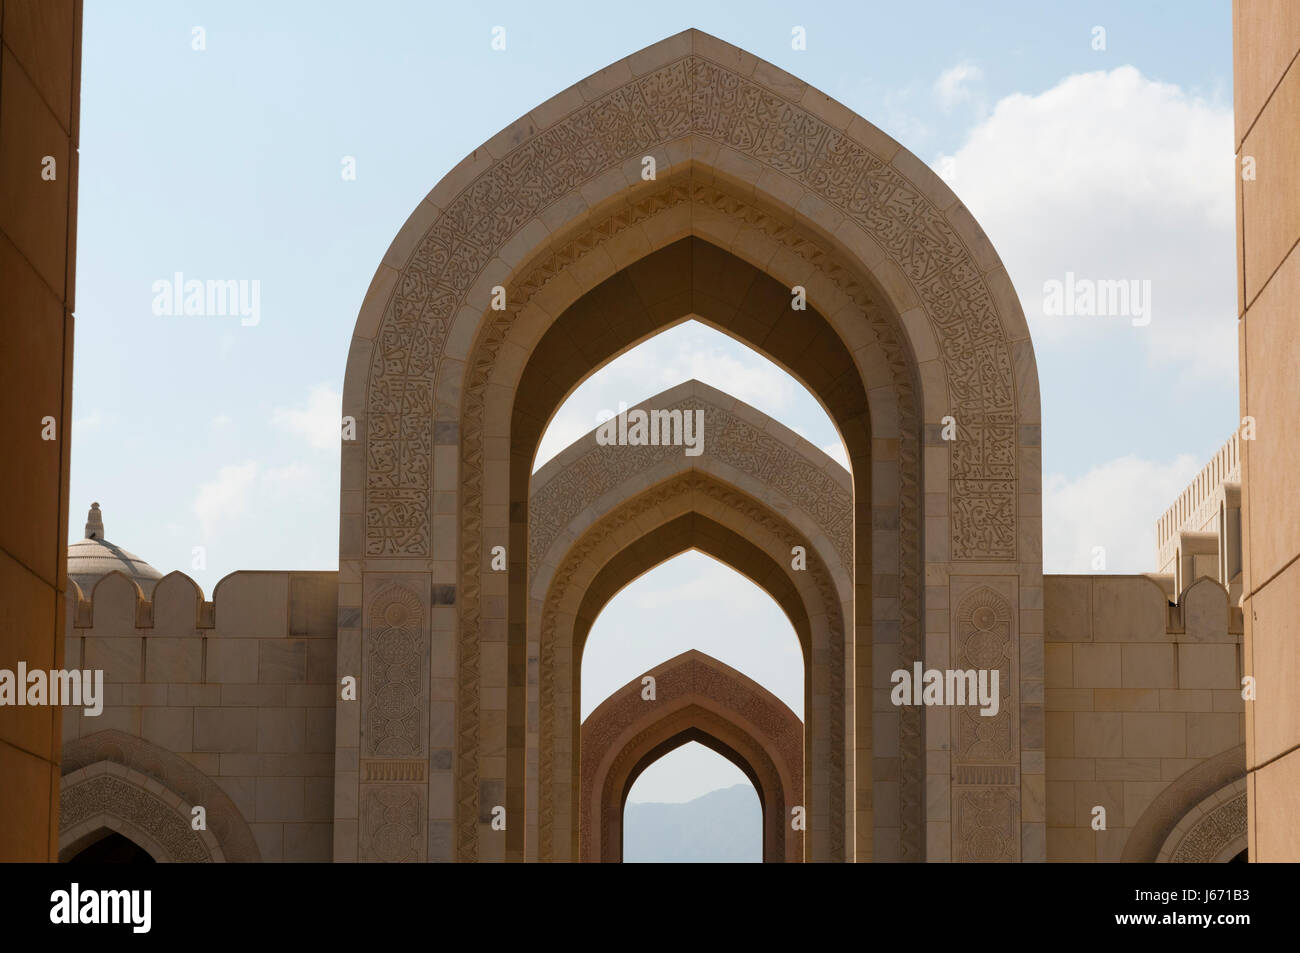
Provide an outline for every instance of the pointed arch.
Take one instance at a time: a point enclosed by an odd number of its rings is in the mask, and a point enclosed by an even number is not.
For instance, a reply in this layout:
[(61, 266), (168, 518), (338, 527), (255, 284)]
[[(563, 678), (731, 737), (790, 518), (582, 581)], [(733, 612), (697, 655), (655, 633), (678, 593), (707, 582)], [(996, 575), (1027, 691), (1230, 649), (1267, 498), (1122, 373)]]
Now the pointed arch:
[[(526, 758), (539, 766), (527, 789), (526, 802), (538, 808), (528, 816), (526, 859), (563, 860), (578, 857), (575, 792), (579, 768), (578, 705), (582, 653), (589, 630), (606, 603), (632, 579), (691, 547), (709, 553), (761, 586), (784, 610), (804, 650), (806, 711), (813, 712), (812, 684), (823, 686), (824, 700), (809, 717), (807, 745), (829, 760), (826, 782), (802, 801), (813, 816), (816, 852), (826, 860), (835, 842), (844, 847), (843, 809), (834, 805), (836, 790), (848, 791), (848, 779), (830, 777), (845, 770), (851, 709), (842, 674), (847, 653), (844, 620), (853, 617), (852, 476), (824, 452), (751, 406), (698, 381), (684, 382), (634, 407), (698, 414), (705, 439), (698, 455), (688, 457), (680, 447), (601, 447), (592, 430), (535, 473), (529, 511), (528, 676), (528, 722), (538, 725), (536, 748)], [(805, 551), (806, 570), (792, 571), (796, 545)], [(571, 723), (571, 742), (563, 727)]]
[(1178, 826), (1189, 817), (1198, 813), (1198, 806), (1212, 801), (1218, 793), (1228, 791), (1246, 776), (1246, 758), (1245, 745), (1238, 745), (1202, 761), (1176, 779), (1159, 793), (1133, 825), (1133, 829), (1124, 845), (1121, 860), (1127, 863), (1148, 863), (1169, 858), (1162, 855), (1167, 846), (1171, 851), (1178, 843), (1170, 843), (1176, 832), (1182, 834)]
[[(344, 413), (357, 419), (359, 440), (343, 446), (339, 612), (362, 619), (379, 573), (405, 572), (431, 579), (429, 613), (446, 637), (435, 666), (455, 680), (456, 748), (429, 753), (440, 796), (427, 815), (458, 860), (524, 859), (521, 826), (497, 837), (481, 808), (493, 797), (524, 811), (525, 765), (510, 741), (528, 733), (520, 698), (525, 694), (528, 465), (535, 451), (532, 416), (544, 420), (585, 374), (656, 329), (712, 305), (712, 319), (800, 376), (836, 420), (858, 476), (855, 488), (854, 622), (842, 681), (854, 705), (846, 775), (858, 781), (843, 797), (850, 835), (844, 859), (952, 859), (967, 848), (951, 819), (961, 796), (976, 794), (1019, 829), (998, 860), (1040, 859), (1046, 854), (1044, 818), (1020, 814), (1022, 773), (1042, 783), (1042, 710), (1037, 698), (1042, 679), (1041, 533), (1038, 393), (1032, 346), (1012, 285), (987, 238), (961, 203), (921, 161), (846, 108), (781, 70), (706, 34), (691, 29), (626, 58), (553, 98), (470, 154), (417, 208), (389, 249), (363, 301), (345, 376)], [(953, 643), (951, 580), (961, 576), (1007, 585), (1018, 628), (1011, 703), (1029, 741), (1021, 757), (983, 773), (984, 756), (925, 737), (920, 713), (873, 700), (893, 669)], [(556, 327), (580, 327), (583, 313), (639, 275), (687, 281), (690, 298), (624, 298), (605, 338), (546, 337)], [(343, 767), (339, 782), (358, 796), (337, 799), (340, 812), (384, 794)], [(358, 665), (366, 634), (361, 623), (340, 630), (340, 667)], [(809, 310), (792, 317), (777, 304), (796, 284), (805, 288)], [(340, 857), (356, 858), (363, 833), (356, 816), (337, 814), (339, 828), (359, 832)], [(499, 544), (511, 552), (508, 572), (492, 573), (486, 555)], [(876, 804), (898, 805), (896, 826), (881, 829), (872, 813)], [(653, 182), (639, 177), (643, 155), (654, 155), (659, 173)], [(959, 440), (942, 441), (938, 424), (955, 417)], [(949, 796), (924, 798), (926, 770)], [(840, 369), (834, 380), (808, 380), (818, 365)], [(744, 287), (726, 282), (746, 268), (758, 273)], [(506, 311), (492, 310), (493, 288), (505, 291)], [(359, 750), (360, 725), (339, 751)], [(682, 276), (670, 267), (683, 255), (692, 263)]]
[(203, 863), (222, 862), (226, 859), (216, 838), (207, 830), (193, 830), (191, 823), (193, 805), (155, 779), (110, 760), (102, 760), (63, 776), (60, 785), (60, 814), (59, 859), (66, 862), (108, 833), (115, 832), (129, 839), (159, 863), (176, 862)]
[[(765, 862), (798, 862), (803, 860), (803, 833), (791, 824), (791, 811), (803, 803), (803, 726), (797, 716), (782, 702), (744, 674), (701, 652), (688, 651), (655, 667), (614, 692), (591, 713), (582, 725), (583, 765), (581, 795), (582, 861), (616, 862), (622, 860), (622, 817), (628, 793), (642, 771), (665, 754), (693, 740), (708, 746), (736, 764), (753, 783), (763, 809), (763, 855)], [(643, 698), (643, 677), (654, 678), (655, 699)]]
[(631, 495), (599, 519), (569, 547), (539, 610), (539, 670), (537, 859), (567, 861), (583, 856), (578, 816), (581, 773), (589, 765), (577, 719), (582, 654), (593, 623), (608, 601), (634, 578), (691, 547), (717, 558), (767, 591), (787, 615), (803, 650), (806, 719), (802, 749), (820, 771), (806, 773), (799, 803), (807, 808), (809, 837), (806, 854), (811, 860), (830, 860), (845, 847), (847, 831), (834, 812), (834, 790), (843, 788), (846, 744), (844, 697), (833, 692), (844, 658), (846, 612), (833, 580), (816, 548), (809, 546), (806, 570), (793, 570), (789, 556), (794, 545), (809, 544), (779, 513), (707, 473), (689, 471)]
[[(157, 860), (259, 862), (261, 856), (250, 828), (232, 800), (213, 780), (180, 756), (126, 732), (108, 729), (64, 743), (61, 758), (60, 857), (67, 860), (101, 829), (115, 830), (137, 843)], [(197, 804), (206, 810), (207, 831), (192, 831), (190, 809)]]

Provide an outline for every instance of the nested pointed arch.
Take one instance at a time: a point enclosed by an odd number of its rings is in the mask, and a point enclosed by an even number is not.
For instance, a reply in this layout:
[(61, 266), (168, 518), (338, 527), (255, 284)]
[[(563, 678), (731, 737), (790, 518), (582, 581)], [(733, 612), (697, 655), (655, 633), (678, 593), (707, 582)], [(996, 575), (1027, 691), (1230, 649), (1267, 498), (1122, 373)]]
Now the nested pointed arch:
[[(763, 812), (763, 858), (766, 863), (803, 861), (803, 832), (792, 825), (792, 810), (803, 805), (803, 725), (790, 708), (746, 675), (703, 653), (690, 650), (658, 666), (614, 692), (589, 715), (582, 725), (581, 826), (582, 861), (622, 861), (622, 817), (629, 791), (641, 773), (662, 756), (687, 742), (698, 741), (723, 755), (745, 773), (757, 791)], [(654, 678), (654, 698), (645, 697), (643, 678)]]
[(543, 599), (558, 563), (573, 541), (602, 515), (640, 489), (692, 470), (710, 474), (781, 512), (804, 537), (814, 540), (845, 599), (851, 595), (853, 560), (853, 488), (851, 475), (824, 451), (754, 407), (696, 379), (669, 388), (631, 408), (628, 412), (695, 413), (702, 423), (701, 444), (694, 455), (675, 445), (601, 446), (594, 429), (572, 443), (535, 473), (531, 482), (528, 543), (529, 599)]
[[(870, 700), (895, 668), (952, 636), (941, 612), (922, 613), (922, 596), (947, 612), (950, 576), (1009, 582), (1013, 609), (1036, 606), (1041, 593), (1037, 382), (1027, 329), (1005, 270), (969, 213), (923, 163), (843, 106), (751, 55), (692, 29), (629, 57), (555, 97), (474, 152), (430, 193), (396, 238), (362, 305), (345, 378), (344, 413), (356, 417), (361, 440), (343, 447), (339, 605), (361, 619), (382, 577), (406, 574), (429, 594), (431, 616), (451, 637), (438, 666), (456, 681), (454, 705), (455, 751), (432, 744), (418, 756), (454, 775), (456, 799), (429, 805), (431, 786), (400, 792), (411, 822), (427, 816), (460, 860), (524, 858), (523, 825), (494, 833), (484, 807), (500, 802), (523, 811), (525, 694), (529, 470), (543, 424), (583, 376), (652, 333), (693, 314), (760, 349), (804, 381), (839, 425), (854, 471), (855, 613), (844, 691), (862, 699), (849, 726), (848, 774), (859, 782), (843, 801), (849, 858), (948, 859), (984, 836), (988, 818), (1010, 818), (996, 840), (1010, 845), (1006, 859), (1042, 854), (1043, 820), (1020, 817), (1021, 758), (986, 773), (979, 749), (950, 751), (942, 736), (926, 742), (919, 712)], [(1021, 684), (1035, 696), (1041, 677), (1041, 619), (1030, 608), (1010, 637), (1030, 647), (1012, 697), (1029, 742), (1028, 773), (1041, 774), (1041, 712), (1036, 704), (1020, 713)], [(337, 815), (344, 829), (358, 831), (356, 857), (369, 828), (358, 817), (395, 795), (340, 768), (358, 792), (356, 816)], [(360, 624), (340, 637), (340, 665), (361, 669), (374, 647)], [(948, 803), (922, 797), (926, 764), (953, 793)], [(986, 805), (963, 821), (955, 815), (963, 797)], [(939, 423), (951, 414), (960, 439), (940, 440)], [(509, 550), (508, 571), (490, 570), (496, 546)], [(791, 288), (804, 287), (808, 310), (790, 310)], [(424, 858), (418, 823), (407, 823), (415, 853)], [(646, 155), (655, 159), (656, 177), (641, 178)], [(360, 725), (351, 744), (365, 758)], [(927, 843), (926, 826), (946, 836)]]
[[(687, 549), (697, 548), (728, 564), (766, 590), (784, 610), (803, 645), (809, 712), (813, 711), (812, 685), (824, 686), (826, 701), (809, 723), (809, 747), (825, 758), (828, 783), (808, 799), (821, 849), (831, 855), (837, 840), (843, 850), (844, 827), (837, 822), (851, 701), (843, 688), (846, 653), (844, 620), (853, 616), (853, 504), (851, 476), (824, 452), (755, 408), (698, 381), (688, 381), (646, 400), (632, 410), (691, 413), (699, 419), (703, 438), (697, 455), (687, 455), (682, 446), (601, 446), (594, 430), (572, 444), (534, 474), (529, 510), (528, 675), (528, 724), (538, 724), (537, 778), (528, 785), (524, 801), (539, 808), (527, 829), (528, 857), (547, 860), (575, 858), (571, 773), (578, 767), (568, 762), (577, 746), (562, 735), (565, 722), (577, 725), (580, 661), (587, 634), (603, 606), (630, 580)], [(807, 551), (808, 570), (792, 571), (796, 545)], [(830, 639), (813, 630), (814, 619), (830, 628)]]
[[(538, 741), (536, 859), (567, 861), (582, 856), (578, 816), (581, 766), (586, 763), (578, 718), (582, 653), (591, 627), (608, 601), (635, 578), (682, 552), (695, 548), (730, 566), (768, 592), (788, 616), (803, 649), (806, 719), (803, 744), (818, 772), (806, 774), (802, 803), (808, 810), (809, 856), (820, 861), (834, 859), (836, 849), (843, 850), (847, 833), (835, 816), (835, 794), (845, 790), (847, 698), (836, 689), (843, 676), (846, 620), (851, 602), (839, 591), (822, 553), (778, 511), (705, 471), (688, 470), (626, 497), (576, 538), (559, 563), (538, 609)], [(806, 547), (806, 568), (794, 569), (791, 556), (794, 546)]]

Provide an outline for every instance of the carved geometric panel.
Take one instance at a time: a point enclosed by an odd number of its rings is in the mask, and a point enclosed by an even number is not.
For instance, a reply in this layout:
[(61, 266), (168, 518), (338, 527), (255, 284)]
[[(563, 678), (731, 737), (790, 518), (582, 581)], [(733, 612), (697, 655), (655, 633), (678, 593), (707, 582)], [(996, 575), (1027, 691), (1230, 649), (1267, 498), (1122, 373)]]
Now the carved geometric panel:
[(1012, 789), (992, 788), (958, 789), (957, 795), (956, 853), (953, 859), (959, 862), (1008, 862), (1017, 860), (1020, 840), (1018, 795)]
[(425, 820), (425, 788), (421, 785), (405, 784), (362, 785), (360, 813), (360, 857), (363, 862), (423, 862), (426, 853)]
[(952, 733), (953, 860), (960, 862), (1014, 862), (1020, 858), (1019, 695), (1018, 635), (1014, 606), (1016, 579), (1004, 577), (951, 576), (951, 667), (961, 672), (975, 671), (978, 685), (982, 674), (985, 689), (991, 692), (993, 673), (997, 673), (996, 714), (983, 715), (981, 703), (954, 705), (951, 713)]
[[(363, 751), (367, 756), (419, 758), (427, 753), (427, 735), (429, 644), (427, 631), (428, 605), (412, 588), (394, 583), (383, 589), (372, 598), (365, 618), (362, 701), (363, 705)], [(423, 590), (428, 590), (427, 577), (423, 577)]]
[(1005, 599), (987, 587), (982, 587), (967, 595), (960, 603), (956, 617), (957, 669), (991, 673), (998, 671), (998, 709), (996, 715), (984, 715), (975, 704), (956, 708), (957, 734), (954, 756), (958, 762), (1005, 762), (1019, 760), (1013, 734), (1014, 712), (1011, 705), (1012, 689), (1011, 655), (1014, 650), (1011, 634), (1011, 609)]

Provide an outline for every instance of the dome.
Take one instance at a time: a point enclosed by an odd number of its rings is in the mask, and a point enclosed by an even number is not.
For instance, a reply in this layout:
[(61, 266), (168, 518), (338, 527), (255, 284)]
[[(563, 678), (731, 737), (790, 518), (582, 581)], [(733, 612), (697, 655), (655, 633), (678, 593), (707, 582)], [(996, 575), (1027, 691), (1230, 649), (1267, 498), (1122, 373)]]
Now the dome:
[(107, 541), (104, 537), (104, 527), (98, 502), (91, 504), (85, 529), (85, 538), (70, 545), (68, 549), (68, 578), (80, 587), (84, 596), (88, 598), (96, 582), (110, 572), (119, 571), (134, 580), (148, 597), (155, 582), (161, 578), (161, 573), (137, 556)]

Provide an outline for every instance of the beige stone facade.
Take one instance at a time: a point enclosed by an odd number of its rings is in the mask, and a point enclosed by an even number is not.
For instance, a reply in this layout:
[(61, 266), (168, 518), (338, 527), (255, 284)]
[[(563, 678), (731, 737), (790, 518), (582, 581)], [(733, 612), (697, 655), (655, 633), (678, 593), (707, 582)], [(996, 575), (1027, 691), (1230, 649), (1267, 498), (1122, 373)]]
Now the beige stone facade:
[[(82, 0), (9, 0), (0, 6), (0, 318), (5, 344), (0, 350), (0, 430), (6, 435), (0, 485), (0, 669), (12, 671), (20, 661), (39, 669), (62, 668), (64, 603), (68, 572), (62, 556), (67, 539), (74, 329)], [(0, 727), (0, 861), (46, 861), (57, 855), (60, 708), (6, 709)], [(53, 168), (54, 178), (42, 178), (42, 170)]]
[(1157, 522), (1157, 560), (1158, 574), (1169, 595), (1174, 597), (1200, 578), (1209, 576), (1227, 587), (1231, 604), (1239, 604), (1242, 591), (1242, 530), (1241, 441), (1238, 433), (1231, 437)]
[[(851, 609), (852, 481), (848, 471), (780, 423), (705, 384), (689, 380), (638, 406), (702, 412), (707, 440), (696, 458), (673, 446), (599, 446), (593, 430), (534, 474), (530, 510), (530, 684), (539, 686), (529, 713), (526, 851), (528, 860), (618, 860), (623, 800), (637, 773), (672, 747), (694, 739), (720, 750), (753, 778), (765, 808), (765, 856), (772, 860), (830, 860), (828, 791), (809, 776), (827, 745), (853, 745), (854, 739), (828, 715), (834, 706), (831, 653)], [(336, 781), (336, 574), (241, 572), (223, 579), (210, 603), (180, 572), (153, 583), (148, 597), (127, 575), (116, 571), (98, 581), (69, 617), (69, 663), (104, 668), (109, 681), (103, 715), (65, 717), (62, 856), (70, 857), (107, 831), (119, 831), (159, 860), (330, 860), (333, 856), (333, 799), (352, 790)], [(1240, 690), (1242, 613), (1216, 578), (1202, 578), (1171, 602), (1166, 574), (1143, 576), (1045, 576), (1045, 783), (1033, 792), (1046, 820), (1048, 861), (1229, 860), (1245, 849), (1244, 715)], [(605, 603), (633, 577), (691, 547), (707, 552), (757, 582), (780, 604), (804, 646), (807, 724), (746, 677), (697, 652), (653, 668), (659, 695), (649, 704), (640, 677), (614, 693), (579, 726), (576, 716), (582, 641)], [(208, 810), (212, 838), (192, 836), (175, 823), (199, 803)], [(451, 724), (436, 704), (419, 729), (435, 739), (452, 739)], [(375, 770), (395, 788), (420, 781), (394, 758)], [(807, 834), (772, 825), (796, 806), (806, 815)], [(399, 634), (407, 617), (384, 611), (378, 623)], [(793, 572), (789, 555), (799, 544), (807, 548), (807, 569)], [(138, 817), (145, 796), (170, 808)], [(999, 605), (975, 589), (981, 609)]]
[(1300, 493), (1300, 437), (1293, 427), (1300, 404), (1296, 381), (1297, 330), (1294, 307), (1300, 288), (1300, 173), (1294, 158), (1300, 146), (1300, 8), (1286, 0), (1238, 0), (1234, 4), (1234, 96), (1238, 168), (1244, 172), (1246, 158), (1253, 160), (1254, 178), (1238, 177), (1238, 288), (1241, 414), (1255, 422), (1255, 439), (1243, 442), (1243, 540), (1246, 674), (1255, 679), (1255, 697), (1247, 709), (1251, 856), (1270, 861), (1300, 861), (1300, 668), (1296, 647), (1295, 607), (1300, 596), (1300, 523), (1294, 504)]
[[(210, 859), (329, 861), (332, 856), (337, 575), (333, 573), (239, 572), (222, 579), (209, 603), (189, 577), (174, 572), (157, 582), (147, 600), (136, 582), (116, 571), (102, 578), (69, 615), (65, 653), (68, 668), (102, 669), (105, 677), (104, 709), (97, 717), (73, 707), (65, 710), (59, 851), (65, 857), (86, 833), (77, 804), (86, 772), (118, 766), (136, 775), (120, 777), (118, 787), (140, 791), (149, 781), (179, 803), (203, 806), (222, 851)], [(227, 829), (245, 833), (240, 845), (227, 842)]]
[[(1242, 780), (1244, 773), (1244, 711), (1240, 688), (1242, 612), (1229, 604), (1227, 592), (1212, 578), (1198, 581), (1172, 606), (1160, 586), (1144, 576), (1047, 576), (1044, 581), (1047, 611), (1046, 708), (1048, 859), (1055, 861), (1154, 861), (1171, 829), (1199, 802)], [(1098, 807), (1104, 809), (1105, 830), (1092, 828)], [(1222, 769), (1205, 773), (1212, 762)]]

